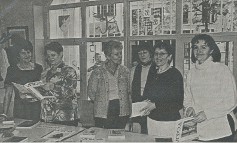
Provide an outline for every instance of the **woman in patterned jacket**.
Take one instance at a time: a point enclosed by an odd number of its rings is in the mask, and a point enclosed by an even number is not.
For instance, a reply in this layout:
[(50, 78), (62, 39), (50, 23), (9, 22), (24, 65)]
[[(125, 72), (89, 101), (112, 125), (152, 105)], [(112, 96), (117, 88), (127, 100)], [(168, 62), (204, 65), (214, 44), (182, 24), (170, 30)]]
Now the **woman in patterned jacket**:
[(46, 122), (52, 122), (61, 124), (72, 125), (77, 126), (77, 99), (76, 92), (77, 80), (77, 76), (76, 71), (72, 67), (65, 65), (66, 64), (62, 61), (63, 53), (63, 49), (62, 45), (57, 42), (51, 42), (45, 46), (45, 48), (46, 60), (50, 67), (49, 69), (44, 72), (44, 75), (42, 75), (42, 80), (47, 83), (46, 84), (44, 88), (47, 90), (57, 98), (49, 99), (44, 99), (42, 102), (42, 110), (41, 119), (45, 121)]

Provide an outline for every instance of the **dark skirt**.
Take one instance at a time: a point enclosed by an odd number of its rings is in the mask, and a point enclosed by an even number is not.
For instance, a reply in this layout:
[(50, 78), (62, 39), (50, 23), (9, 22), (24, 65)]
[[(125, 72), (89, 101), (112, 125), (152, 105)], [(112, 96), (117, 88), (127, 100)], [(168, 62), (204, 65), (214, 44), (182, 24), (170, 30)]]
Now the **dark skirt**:
[(18, 118), (23, 119), (39, 121), (40, 120), (41, 106), (40, 101), (33, 102), (29, 102), (20, 98), (18, 94), (17, 96), (18, 93), (16, 93), (16, 96), (14, 100), (14, 108), (13, 112), (14, 114), (14, 118)]

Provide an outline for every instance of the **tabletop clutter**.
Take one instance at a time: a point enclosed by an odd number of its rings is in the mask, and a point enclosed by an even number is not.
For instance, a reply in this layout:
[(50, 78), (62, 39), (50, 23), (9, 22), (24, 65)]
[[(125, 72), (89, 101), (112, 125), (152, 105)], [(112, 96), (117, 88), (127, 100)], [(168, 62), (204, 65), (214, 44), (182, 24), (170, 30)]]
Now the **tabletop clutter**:
[(129, 132), (124, 129), (106, 129), (94, 127), (86, 128), (79, 126), (79, 127), (62, 125), (37, 121), (20, 119), (8, 120), (3, 120), (4, 118), (1, 114), (0, 119), (0, 142), (57, 142), (61, 141), (68, 142), (107, 142), (105, 141), (114, 142), (112, 141), (121, 142), (155, 142), (153, 141), (160, 142), (169, 142), (173, 141), (177, 142), (182, 141), (190, 141), (197, 138), (196, 129), (198, 128), (194, 127), (188, 128), (184, 125), (189, 123), (193, 118), (187, 118), (177, 121), (176, 128), (177, 128), (175, 136), (174, 138), (156, 137), (149, 135)]
[(155, 139), (147, 135), (140, 134), (136, 133), (128, 132), (123, 129), (105, 129), (94, 127), (88, 128), (71, 126), (61, 125), (49, 123), (41, 122), (36, 122), (31, 120), (16, 119), (9, 121), (0, 121), (0, 142), (57, 142), (61, 141), (66, 142), (72, 142), (70, 141), (77, 142), (100, 142), (111, 141), (109, 142), (118, 141), (122, 142), (127, 141), (155, 141)]

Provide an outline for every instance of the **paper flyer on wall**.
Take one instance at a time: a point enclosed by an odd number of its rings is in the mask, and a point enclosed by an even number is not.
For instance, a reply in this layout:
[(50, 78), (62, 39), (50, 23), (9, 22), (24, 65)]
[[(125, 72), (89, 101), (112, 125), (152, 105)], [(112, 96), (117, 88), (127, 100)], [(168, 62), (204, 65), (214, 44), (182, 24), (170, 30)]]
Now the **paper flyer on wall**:
[(197, 123), (196, 125), (192, 120), (194, 119), (190, 117), (188, 118), (181, 119), (177, 121), (176, 122), (176, 126), (173, 138), (172, 140), (175, 142), (191, 141), (195, 139), (198, 139), (197, 127)]

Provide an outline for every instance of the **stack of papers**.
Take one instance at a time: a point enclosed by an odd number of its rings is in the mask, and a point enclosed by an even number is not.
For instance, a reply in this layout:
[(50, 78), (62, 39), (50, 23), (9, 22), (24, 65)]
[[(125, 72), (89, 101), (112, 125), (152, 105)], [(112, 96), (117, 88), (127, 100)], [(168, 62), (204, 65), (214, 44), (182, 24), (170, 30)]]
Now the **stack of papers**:
[(132, 110), (131, 119), (133, 117), (142, 116), (144, 112), (145, 111), (141, 111), (143, 108), (147, 106), (147, 102), (145, 101), (141, 102), (132, 103)]

